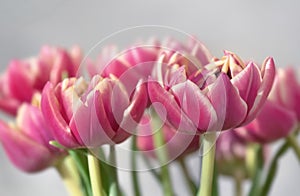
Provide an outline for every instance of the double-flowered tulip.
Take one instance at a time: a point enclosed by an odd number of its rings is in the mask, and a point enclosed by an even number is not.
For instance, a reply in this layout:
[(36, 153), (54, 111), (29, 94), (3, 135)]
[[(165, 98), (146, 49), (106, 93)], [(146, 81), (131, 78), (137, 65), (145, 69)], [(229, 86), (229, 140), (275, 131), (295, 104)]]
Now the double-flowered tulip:
[(61, 48), (50, 47), (45, 45), (41, 50), (39, 56), (24, 60), (12, 60), (9, 65), (7, 70), (3, 73), (0, 79), (0, 108), (11, 115), (15, 115), (18, 108), (23, 102), (31, 102), (32, 96), (37, 92), (41, 92), (43, 88), (47, 81), (51, 81), (53, 84), (57, 84), (59, 82), (65, 77), (69, 77), (76, 76), (78, 68), (80, 64), (82, 56), (80, 49), (77, 47), (73, 47), (69, 52)]
[(126, 90), (120, 81), (112, 76), (109, 78), (103, 78), (96, 74), (92, 79), (89, 85), (82, 79), (66, 79), (56, 86), (48, 82), (42, 93), (42, 111), (52, 129), (53, 134), (56, 140), (62, 145), (69, 148), (91, 147), (97, 147), (103, 144), (109, 144), (120, 143), (129, 137), (141, 118), (148, 101), (146, 86), (142, 82), (131, 95), (127, 94)]
[(237, 129), (237, 133), (242, 137), (247, 140), (254, 142), (265, 143), (272, 142), (285, 137), (290, 133), (296, 129), (299, 121), (300, 112), (299, 97), (300, 99), (299, 83), (295, 74), (295, 71), (291, 68), (287, 68), (285, 69), (278, 69), (275, 79), (273, 87), (271, 91), (268, 99), (262, 108), (261, 112), (259, 114), (252, 122), (245, 126)]
[(245, 64), (236, 54), (226, 51), (224, 56), (220, 59), (214, 59), (214, 62), (206, 65), (193, 73), (186, 74), (186, 70), (178, 70), (172, 73), (168, 80), (173, 81), (173, 85), (166, 85), (165, 74), (170, 72), (162, 72), (161, 80), (156, 79), (148, 82), (148, 91), (150, 99), (152, 103), (159, 103), (164, 106), (164, 109), (156, 107), (157, 112), (160, 116), (165, 115), (168, 121), (175, 127), (185, 131), (200, 132), (225, 130), (243, 125), (253, 120), (265, 102), (271, 89), (274, 78), (275, 72), (274, 62), (272, 58), (267, 58), (262, 65), (261, 68), (252, 62)]
[(163, 64), (166, 60), (170, 61), (169, 65), (174, 64), (188, 66), (186, 63), (193, 64), (193, 68), (191, 65), (186, 69), (190, 72), (200, 67), (209, 63), (212, 58), (212, 56), (206, 47), (200, 42), (194, 38), (190, 38), (186, 43), (182, 43), (176, 40), (169, 38), (161, 42), (158, 40), (150, 40), (146, 42), (138, 43), (127, 49), (118, 53), (116, 47), (110, 46), (107, 47), (102, 50), (96, 63), (88, 62), (88, 70), (90, 75), (99, 74), (106, 77), (112, 74), (119, 78), (126, 73), (126, 77), (137, 81), (142, 78), (146, 78), (151, 75), (156, 64), (159, 60), (162, 54), (166, 54), (167, 58), (165, 58)]
[(15, 166), (24, 171), (29, 172), (36, 172), (44, 169), (50, 166), (55, 165), (58, 160), (63, 157), (66, 153), (62, 150), (50, 145), (49, 142), (54, 139), (46, 122), (39, 108), (29, 104), (25, 103), (20, 106), (17, 114), (16, 123), (10, 123), (0, 122), (0, 141), (2, 144), (6, 153)]

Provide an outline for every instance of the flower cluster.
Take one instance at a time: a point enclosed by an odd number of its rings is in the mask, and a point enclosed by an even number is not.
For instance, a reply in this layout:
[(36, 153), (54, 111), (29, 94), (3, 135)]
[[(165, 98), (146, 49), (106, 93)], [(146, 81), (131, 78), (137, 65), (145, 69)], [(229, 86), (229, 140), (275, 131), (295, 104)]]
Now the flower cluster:
[[(172, 39), (167, 40), (163, 43), (157, 40), (131, 47), (124, 51), (117, 52), (115, 47), (106, 47), (95, 61), (89, 59), (87, 63), (88, 79), (81, 77), (79, 73), (82, 59), (81, 49), (74, 47), (69, 51), (59, 48), (44, 46), (37, 57), (24, 60), (13, 60), (0, 79), (0, 109), (16, 119), (12, 122), (0, 121), (0, 140), (8, 156), (17, 167), (27, 172), (36, 172), (54, 166), (60, 171), (67, 158), (72, 157), (76, 164), (68, 163), (66, 166), (75, 170), (82, 182), (83, 192), (89, 195), (110, 195), (115, 192), (119, 195), (123, 194), (119, 186), (115, 169), (96, 158), (102, 154), (102, 159), (114, 159), (114, 147), (128, 140), (133, 140), (133, 155), (137, 150), (146, 158), (157, 160), (162, 166), (158, 179), (162, 181), (164, 194), (173, 195), (167, 163), (174, 161), (180, 162), (191, 188), (191, 194), (210, 195), (213, 184), (209, 176), (214, 174), (213, 166), (206, 157), (213, 156), (216, 147), (216, 165), (220, 174), (230, 175), (240, 180), (255, 176), (257, 172), (254, 168), (263, 164), (268, 157), (266, 144), (286, 137), (299, 155), (299, 148), (295, 139), (296, 130), (300, 117), (298, 100), (300, 87), (292, 69), (280, 69), (276, 72), (273, 58), (269, 57), (260, 65), (253, 62), (246, 62), (232, 52), (224, 50), (224, 56), (220, 58), (214, 57), (205, 46), (193, 37), (185, 44)], [(203, 156), (201, 184), (198, 188), (186, 171), (184, 160), (186, 156), (198, 150), (203, 145)], [(251, 149), (261, 154), (259, 161), (249, 161)], [(110, 158), (104, 156), (101, 147), (105, 145), (110, 146)], [(136, 195), (139, 195), (139, 187), (136, 179), (133, 183), (135, 187)], [(99, 154), (94, 156), (89, 150), (96, 150)], [(217, 134), (224, 130), (216, 144)], [(253, 191), (260, 191), (262, 187), (254, 187)], [(98, 174), (100, 168), (107, 170)], [(137, 177), (133, 172), (133, 180)], [(85, 166), (87, 161), (89, 167)]]

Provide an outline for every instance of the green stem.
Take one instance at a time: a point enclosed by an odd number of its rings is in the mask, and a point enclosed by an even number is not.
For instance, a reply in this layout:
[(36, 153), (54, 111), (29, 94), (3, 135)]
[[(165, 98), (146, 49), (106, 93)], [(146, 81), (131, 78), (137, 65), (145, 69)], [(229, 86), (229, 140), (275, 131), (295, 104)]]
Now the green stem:
[(74, 162), (71, 158), (72, 157), (67, 157), (55, 166), (62, 179), (68, 191), (70, 196), (82, 196), (84, 195), (81, 188), (80, 189), (81, 185), (80, 178)]
[(297, 140), (296, 139), (297, 136), (293, 134), (290, 134), (286, 139), (289, 144), (293, 149), (299, 161), (300, 161), (300, 148)]
[(167, 164), (168, 160), (168, 156), (167, 151), (165, 147), (165, 141), (164, 136), (162, 130), (157, 127), (160, 123), (157, 122), (153, 125), (152, 130), (157, 132), (153, 134), (154, 142), (156, 149), (156, 155), (161, 165), (161, 176), (162, 180), (163, 190), (165, 196), (174, 196), (172, 185), (169, 172), (168, 166)]
[(199, 187), (198, 196), (211, 196), (212, 194), (213, 175), (214, 171), (215, 153), (216, 146), (215, 145), (216, 137), (216, 133), (210, 133), (202, 135), (203, 139), (203, 141), (202, 139), (203, 145), (203, 152), (201, 173), (200, 183)]
[(197, 187), (193, 180), (191, 178), (188, 171), (185, 163), (183, 159), (180, 159), (179, 161), (179, 165), (182, 171), (185, 178), (185, 180), (187, 184), (187, 185), (189, 188), (191, 195), (195, 195), (197, 192)]
[[(79, 154), (81, 152), (77, 152), (73, 150), (69, 150), (69, 153), (70, 155), (73, 159), (77, 167), (79, 173), (82, 179), (83, 185), (85, 188), (88, 196), (92, 196), (92, 192), (91, 187), (89, 176), (88, 169), (85, 165), (86, 165), (86, 156), (87, 155)], [(83, 160), (84, 158), (85, 160)]]
[(213, 181), (213, 185), (212, 196), (218, 196), (219, 194), (219, 190), (218, 177), (219, 173), (218, 175), (218, 170), (217, 166), (216, 161), (215, 159), (214, 170)]
[(115, 147), (114, 145), (110, 145), (110, 150), (109, 159), (111, 164), (112, 164), (111, 168), (113, 181), (115, 185), (115, 188), (118, 195), (121, 195), (121, 192), (118, 179), (117, 165), (116, 160), (116, 154)]
[(93, 194), (93, 196), (103, 196), (102, 191), (102, 187), (101, 176), (99, 164), (98, 159), (94, 156), (92, 154), (88, 153), (87, 158), (88, 156), (88, 164), (90, 176), (91, 181), (91, 185)]
[[(154, 177), (155, 177), (157, 181), (161, 181), (162, 179), (161, 180), (161, 176), (155, 169), (151, 169), (149, 170), (153, 176)], [(147, 158), (146, 155), (142, 155), (142, 159), (143, 159), (148, 169), (149, 168), (153, 168), (152, 164), (151, 166), (148, 156)]]
[(261, 189), (261, 195), (268, 195), (268, 191), (269, 192), (272, 185), (273, 181), (275, 178), (277, 172), (278, 162), (281, 156), (287, 151), (289, 147), (289, 143), (286, 141), (279, 149), (273, 158), (273, 159), (270, 165), (267, 175), (266, 179)]
[(235, 175), (234, 177), (235, 187), (235, 196), (242, 196), (243, 194), (242, 184), (242, 180), (239, 175)]
[(249, 147), (252, 148), (253, 152), (251, 155), (255, 155), (252, 157), (252, 161), (253, 165), (250, 167), (253, 169), (251, 169), (253, 173), (252, 174), (252, 187), (251, 185), (249, 196), (255, 196), (259, 195), (259, 187), (261, 179), (263, 167), (263, 151), (262, 147), (256, 144), (254, 144)]
[(136, 163), (137, 163), (136, 157), (137, 151), (136, 141), (136, 137), (137, 136), (133, 135), (132, 140), (132, 147), (131, 160), (132, 172), (131, 170), (132, 182), (134, 191), (134, 195), (136, 196), (140, 196), (141, 194), (141, 192), (138, 181), (139, 181), (138, 178), (137, 167)]

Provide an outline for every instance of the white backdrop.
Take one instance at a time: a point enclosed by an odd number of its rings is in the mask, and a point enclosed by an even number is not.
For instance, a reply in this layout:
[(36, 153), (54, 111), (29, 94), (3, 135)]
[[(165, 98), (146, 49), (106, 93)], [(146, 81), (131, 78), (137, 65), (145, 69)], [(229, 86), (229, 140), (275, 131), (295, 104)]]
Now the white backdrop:
[[(147, 1), (129, 0), (121, 3), (100, 1), (60, 0), (54, 0), (46, 2), (32, 0), (15, 2), (0, 0), (0, 59), (1, 71), (5, 68), (9, 61), (14, 58), (21, 58), (37, 54), (42, 44), (58, 45), (68, 47), (76, 43), (80, 45), (86, 51), (102, 38), (118, 30), (132, 26), (150, 24), (171, 26), (195, 35), (207, 45), (214, 55), (221, 56), (224, 49), (236, 52), (244, 59), (254, 59), (261, 63), (266, 56), (273, 56), (277, 66), (300, 65), (300, 14), (299, 10), (300, 6), (297, 0), (275, 1), (268, 0), (262, 1), (257, 0), (247, 1), (232, 0), (222, 1), (192, 1), (156, 0)], [(33, 175), (24, 174), (13, 167), (9, 162), (1, 148), (0, 153), (0, 195), (14, 196), (19, 195), (67, 195), (56, 172), (52, 169)], [(300, 167), (292, 152), (289, 152), (280, 163), (279, 175), (274, 184), (271, 195), (299, 195)], [(221, 195), (232, 195), (232, 183), (227, 179), (222, 177), (221, 186)], [(157, 184), (149, 178), (149, 174), (145, 173), (145, 195), (152, 195), (153, 189)], [(198, 159), (190, 160), (191, 167), (198, 172)], [(121, 182), (126, 183), (128, 173), (121, 171)], [(178, 189), (178, 195), (185, 195), (185, 189)], [(180, 178), (180, 174), (175, 174), (175, 178)], [(155, 191), (157, 195), (161, 194), (159, 190)]]

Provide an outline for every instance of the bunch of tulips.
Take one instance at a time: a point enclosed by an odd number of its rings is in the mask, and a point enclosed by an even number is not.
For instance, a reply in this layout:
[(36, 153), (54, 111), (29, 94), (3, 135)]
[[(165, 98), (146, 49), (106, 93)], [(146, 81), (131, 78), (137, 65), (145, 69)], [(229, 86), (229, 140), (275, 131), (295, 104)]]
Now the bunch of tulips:
[[(233, 52), (224, 51), (224, 57), (214, 57), (202, 43), (192, 37), (184, 43), (169, 38), (162, 41), (150, 40), (141, 44), (135, 44), (122, 51), (117, 51), (115, 47), (110, 46), (103, 49), (96, 60), (90, 59), (84, 61), (81, 49), (76, 46), (68, 50), (56, 47), (44, 46), (38, 56), (23, 60), (12, 60), (0, 79), (0, 109), (10, 117), (9, 122), (0, 120), (0, 141), (8, 157), (17, 168), (29, 173), (39, 172), (53, 166), (59, 172), (70, 194), (76, 196), (119, 196), (126, 195), (127, 189), (131, 188), (134, 195), (143, 195), (137, 167), (139, 154), (146, 164), (158, 163), (159, 168), (149, 167), (153, 176), (160, 184), (164, 196), (177, 195), (174, 187), (175, 179), (170, 178), (169, 164), (178, 164), (182, 170), (186, 185), (186, 195), (198, 195), (203, 196), (218, 195), (218, 175), (228, 175), (236, 182), (236, 195), (243, 195), (242, 182), (249, 179), (252, 183), (249, 195), (268, 195), (277, 171), (279, 160), (287, 150), (291, 148), (300, 161), (300, 148), (297, 139), (300, 116), (300, 84), (293, 68), (284, 68), (275, 70), (274, 60), (270, 57), (260, 64), (243, 60)], [(131, 186), (121, 187), (118, 181), (118, 155), (115, 148), (131, 141)], [(195, 151), (201, 160), (201, 166), (195, 165), (193, 169), (186, 166), (186, 157), (195, 156)], [(285, 140), (274, 156), (269, 153), (268, 144), (279, 140)], [(197, 178), (191, 175), (197, 166), (201, 170)], [(82, 74), (83, 66), (87, 74)]]

